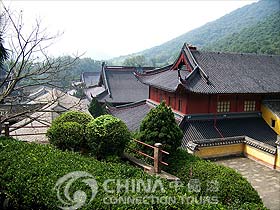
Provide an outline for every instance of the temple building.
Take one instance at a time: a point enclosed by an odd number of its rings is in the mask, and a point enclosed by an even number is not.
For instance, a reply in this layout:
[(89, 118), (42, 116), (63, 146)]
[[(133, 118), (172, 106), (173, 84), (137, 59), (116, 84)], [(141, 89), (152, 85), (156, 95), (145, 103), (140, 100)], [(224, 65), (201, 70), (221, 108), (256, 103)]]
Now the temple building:
[[(163, 100), (171, 107), (180, 126), (184, 133), (182, 147), (193, 153), (205, 158), (237, 154), (241, 153), (256, 159), (263, 157), (261, 161), (270, 166), (280, 167), (280, 161), (275, 144), (279, 130), (279, 112), (280, 90), (280, 56), (236, 53), (211, 52), (201, 51), (190, 45), (184, 44), (178, 57), (173, 64), (167, 67), (156, 69), (146, 72), (135, 72), (135, 77), (142, 83), (149, 86), (148, 100), (115, 108), (108, 108), (112, 114), (124, 120), (132, 130), (138, 128), (142, 119), (149, 110)], [(137, 110), (139, 116), (134, 118), (131, 110)]]
[(86, 72), (82, 74), (81, 79), (85, 86), (84, 91), (89, 101), (94, 97), (101, 103), (108, 103), (114, 106), (118, 105), (122, 105), (135, 102), (142, 100), (147, 99), (149, 95), (149, 87), (138, 80), (134, 75), (135, 72), (145, 72), (150, 71), (154, 69), (153, 67), (139, 67), (117, 66), (108, 66), (103, 62), (101, 71), (99, 74)]

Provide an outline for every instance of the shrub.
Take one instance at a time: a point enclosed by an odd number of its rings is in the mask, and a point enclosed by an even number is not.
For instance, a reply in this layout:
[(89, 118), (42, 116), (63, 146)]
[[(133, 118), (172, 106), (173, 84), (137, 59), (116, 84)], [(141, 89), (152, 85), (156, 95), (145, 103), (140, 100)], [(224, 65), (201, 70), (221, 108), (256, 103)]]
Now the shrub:
[(66, 122), (64, 123), (60, 123), (52, 125), (49, 129), (47, 133), (50, 143), (54, 145), (63, 150), (70, 149), (74, 149), (72, 150), (78, 151), (83, 147), (84, 135), (84, 127), (76, 122)]
[(81, 112), (77, 111), (69, 111), (62, 114), (53, 121), (52, 124), (55, 124), (69, 122), (75, 122), (80, 124), (84, 126), (84, 127), (93, 119), (92, 116), (86, 113)]
[(176, 122), (171, 108), (167, 107), (163, 101), (157, 107), (152, 109), (146, 116), (141, 123), (140, 128), (140, 140), (153, 146), (156, 143), (162, 143), (165, 150), (172, 151), (176, 150), (181, 145), (181, 141), (183, 136), (183, 134)]
[(106, 110), (104, 108), (98, 101), (96, 98), (92, 98), (92, 99), (88, 108), (88, 110), (94, 118), (98, 117), (102, 115), (106, 114)]
[(64, 113), (58, 117), (53, 121), (51, 126), (48, 130), (47, 132), (47, 136), (50, 142), (50, 143), (54, 145), (60, 149), (64, 150), (68, 149), (69, 150), (75, 149), (73, 150), (78, 151), (83, 148), (87, 148), (87, 145), (85, 143), (85, 137), (84, 133), (86, 125), (89, 123), (91, 119), (94, 119), (88, 114), (76, 111), (70, 111), (65, 113)]
[(257, 192), (245, 178), (231, 168), (226, 167), (207, 161), (196, 161), (192, 166), (192, 174), (191, 178), (195, 179), (197, 178), (202, 181), (201, 186), (201, 195), (208, 195), (212, 193), (207, 191), (207, 187), (208, 181), (214, 181), (218, 183), (218, 191), (214, 193), (219, 197), (219, 201), (224, 204), (229, 205), (240, 205), (247, 202), (250, 203), (254, 203), (261, 204), (262, 202)]
[[(224, 166), (218, 165), (215, 163), (201, 159), (199, 157), (189, 154), (185, 150), (179, 149), (175, 152), (177, 153), (170, 154), (167, 161), (170, 166), (163, 168), (168, 172), (173, 174), (180, 178), (186, 185), (191, 179), (199, 179), (201, 186), (200, 196), (210, 196), (214, 194), (218, 197), (220, 203), (230, 206), (234, 205), (237, 207), (235, 209), (252, 209), (247, 206), (262, 206), (262, 202), (257, 192), (251, 185), (247, 180), (238, 173), (232, 169)], [(209, 184), (212, 180), (218, 184), (218, 191), (212, 192), (208, 190)], [(250, 203), (247, 205), (241, 205), (245, 203)], [(264, 208), (255, 208), (258, 209), (266, 209)]]
[[(85, 184), (86, 179), (77, 180), (72, 184), (70, 184), (69, 195), (70, 199), (74, 198), (75, 192), (81, 190), (86, 193), (87, 197), (86, 204), (79, 209), (87, 210), (94, 209), (100, 209), (104, 210), (108, 209), (132, 209), (136, 210), (149, 209), (164, 209), (168, 210), (179, 209), (202, 210), (211, 209), (256, 209), (260, 210), (265, 209), (262, 204), (246, 203), (240, 206), (234, 205), (227, 206), (220, 204), (205, 204), (185, 202), (181, 202), (180, 197), (191, 196), (196, 196), (192, 193), (189, 193), (186, 186), (181, 186), (177, 189), (166, 180), (160, 180), (165, 191), (161, 191), (158, 186), (153, 194), (149, 193), (144, 190), (137, 191), (132, 188), (128, 192), (122, 189), (118, 192), (112, 193), (106, 192), (102, 186), (105, 180), (120, 180), (122, 184), (129, 180), (136, 180), (140, 179), (155, 182), (158, 178), (147, 174), (142, 170), (126, 164), (101, 162), (93, 158), (88, 157), (68, 151), (64, 152), (54, 148), (50, 145), (42, 145), (22, 142), (11, 139), (0, 137), (0, 209), (33, 210), (41, 209), (48, 210), (58, 209), (58, 206), (66, 206), (57, 197), (57, 192), (54, 187), (58, 179), (69, 173), (76, 171), (84, 171), (92, 175), (96, 181), (99, 187), (96, 195), (93, 200), (89, 202), (92, 192), (89, 186)], [(118, 202), (114, 204), (106, 204), (103, 199), (107, 197), (120, 198), (126, 196), (130, 198), (134, 198), (154, 196), (162, 198), (175, 197), (177, 202), (166, 203), (164, 198), (162, 204), (156, 200), (148, 199), (143, 202), (138, 204)], [(73, 204), (71, 200), (66, 199), (64, 192), (67, 182), (58, 193), (65, 202), (69, 202), (69, 206)], [(111, 182), (110, 186), (110, 190), (117, 190), (117, 182)]]
[[(48, 210), (59, 209), (58, 206), (66, 206), (57, 197), (57, 192), (54, 188), (58, 179), (71, 172), (78, 171), (84, 171), (92, 175), (96, 181), (99, 187), (96, 195), (93, 200), (89, 202), (92, 192), (89, 186), (84, 183), (85, 179), (79, 179), (69, 186), (70, 198), (74, 199), (74, 193), (80, 190), (84, 191), (87, 196), (86, 204), (79, 209), (87, 210), (98, 209), (106, 210), (107, 209), (140, 209), (184, 209), (184, 205), (179, 202), (174, 204), (155, 203), (148, 199), (148, 203), (141, 203), (137, 204), (129, 203), (123, 203), (107, 204), (102, 200), (107, 197), (118, 198), (122, 196), (128, 196), (132, 198), (136, 198), (140, 196), (182, 196), (188, 194), (185, 186), (177, 190), (170, 187), (168, 181), (162, 180), (161, 181), (166, 192), (162, 192), (158, 187), (153, 194), (148, 193), (143, 190), (139, 191), (128, 190), (130, 191), (121, 190), (120, 192), (112, 193), (106, 192), (102, 186), (105, 180), (110, 179), (119, 179), (123, 184), (128, 180), (135, 180), (140, 179), (155, 182), (158, 178), (148, 175), (143, 170), (125, 164), (100, 162), (93, 158), (84, 156), (68, 151), (64, 152), (56, 149), (48, 145), (41, 145), (33, 143), (26, 143), (13, 140), (0, 138), (0, 209), (5, 209), (3, 205), (6, 205), (6, 209), (29, 210), (34, 210), (41, 209)], [(65, 198), (64, 192), (67, 182), (59, 192), (60, 195), (65, 202), (69, 202), (70, 207), (73, 203)], [(110, 190), (117, 190), (117, 186), (116, 182), (111, 182), (110, 186)], [(198, 209), (193, 207), (192, 209)]]
[(110, 156), (114, 155), (121, 156), (124, 150), (126, 145), (130, 139), (130, 133), (126, 125), (121, 120), (110, 115), (103, 115), (93, 120), (87, 125), (86, 130), (86, 137), (87, 143), (89, 147), (93, 153), (99, 159), (103, 159), (107, 157), (105, 156)]

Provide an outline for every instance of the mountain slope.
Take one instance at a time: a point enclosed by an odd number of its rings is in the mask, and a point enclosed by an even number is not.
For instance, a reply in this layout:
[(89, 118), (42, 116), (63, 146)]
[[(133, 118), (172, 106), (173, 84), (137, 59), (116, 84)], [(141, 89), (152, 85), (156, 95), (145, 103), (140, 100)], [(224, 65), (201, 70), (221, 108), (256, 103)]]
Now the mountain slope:
[(207, 45), (208, 47), (211, 43), (218, 42), (222, 39), (234, 33), (238, 33), (244, 29), (251, 27), (264, 19), (272, 14), (279, 13), (280, 4), (278, 0), (260, 0), (262, 1), (245, 6), (230, 13), (222, 17), (215, 21), (206, 24), (200, 27), (182, 35), (167, 42), (163, 44), (131, 55), (115, 58), (111, 60), (114, 64), (119, 64), (123, 62), (125, 58), (134, 56), (138, 55), (142, 55), (146, 57), (147, 63), (149, 65), (154, 64), (159, 65), (163, 65), (167, 63), (173, 62), (179, 51), (184, 42), (190, 43), (197, 46), (197, 47), (202, 48)]
[(242, 30), (238, 33), (234, 33), (223, 38), (211, 44), (205, 46), (204, 49), (209, 50), (215, 51), (232, 52), (258, 53), (269, 54), (280, 54), (280, 17), (279, 13), (275, 13), (264, 20), (253, 26)]

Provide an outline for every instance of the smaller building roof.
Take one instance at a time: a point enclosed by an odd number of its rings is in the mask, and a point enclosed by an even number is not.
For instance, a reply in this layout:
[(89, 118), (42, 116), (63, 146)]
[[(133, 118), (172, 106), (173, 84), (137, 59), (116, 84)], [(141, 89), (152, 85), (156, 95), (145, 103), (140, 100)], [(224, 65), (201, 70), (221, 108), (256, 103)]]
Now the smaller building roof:
[[(142, 121), (151, 109), (157, 106), (158, 104), (151, 100), (147, 99), (148, 100), (145, 100), (120, 106), (114, 107), (108, 107), (109, 113), (118, 118), (119, 118), (124, 121), (129, 129), (129, 130), (134, 131), (138, 130)], [(184, 116), (181, 114), (173, 110), (176, 122), (179, 124), (182, 120)]]
[(69, 110), (73, 110), (80, 111), (88, 113), (88, 100), (80, 100), (80, 99), (62, 92), (56, 89), (49, 89), (45, 94), (41, 94), (29, 104), (44, 104), (44, 106), (40, 109), (13, 125), (14, 129), (11, 130), (11, 135), (20, 135), (14, 137), (22, 141), (47, 142), (48, 140), (45, 134), (48, 128), (51, 124), (54, 119), (61, 113)]
[(222, 143), (225, 138), (241, 136), (246, 136), (258, 141), (275, 147), (275, 143), (277, 139), (277, 135), (267, 124), (262, 118), (261, 116), (252, 114), (254, 115), (240, 118), (235, 118), (217, 119), (215, 124), (215, 119), (197, 120), (192, 120), (185, 117), (180, 125), (183, 131), (184, 135), (182, 142), (182, 146), (186, 148), (190, 141), (191, 142), (196, 142), (203, 141), (211, 139), (220, 139)]
[(142, 121), (148, 113), (153, 107), (152, 105), (147, 103), (146, 100), (144, 100), (139, 102), (128, 104), (123, 106), (115, 107), (108, 107), (109, 112), (114, 116), (122, 120), (127, 126), (130, 131), (134, 131), (139, 130), (140, 126), (140, 125)]
[(148, 71), (154, 69), (153, 67), (137, 67), (115, 66), (108, 66), (104, 65), (102, 69), (100, 83), (99, 85), (104, 87), (106, 91), (105, 91), (100, 94), (96, 96), (97, 100), (101, 102), (108, 102), (114, 104), (119, 104), (117, 105), (131, 103), (147, 99), (149, 95), (149, 87), (141, 82), (134, 76), (134, 72), (140, 71), (143, 72)]
[(97, 86), (99, 82), (100, 76), (100, 72), (83, 72), (81, 75), (81, 81), (85, 84), (86, 88), (91, 88), (89, 87)]

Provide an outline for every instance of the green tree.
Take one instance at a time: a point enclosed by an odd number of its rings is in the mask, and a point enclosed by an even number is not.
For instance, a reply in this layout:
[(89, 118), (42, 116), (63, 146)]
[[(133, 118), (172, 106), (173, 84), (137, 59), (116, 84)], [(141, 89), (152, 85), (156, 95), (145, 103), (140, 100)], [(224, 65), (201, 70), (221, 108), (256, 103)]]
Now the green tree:
[(146, 65), (146, 58), (142, 55), (137, 55), (139, 56), (130, 57), (125, 59), (123, 65), (128, 66), (142, 66)]
[(106, 110), (104, 108), (98, 101), (96, 98), (92, 98), (92, 100), (88, 108), (88, 110), (94, 118), (98, 117), (102, 115), (106, 114)]
[(152, 109), (146, 116), (141, 123), (140, 128), (140, 140), (153, 146), (156, 143), (162, 143), (165, 150), (172, 151), (176, 150), (180, 145), (181, 147), (181, 142), (183, 135), (182, 131), (177, 124), (173, 113), (170, 107), (166, 106), (165, 102), (161, 102), (157, 107)]

